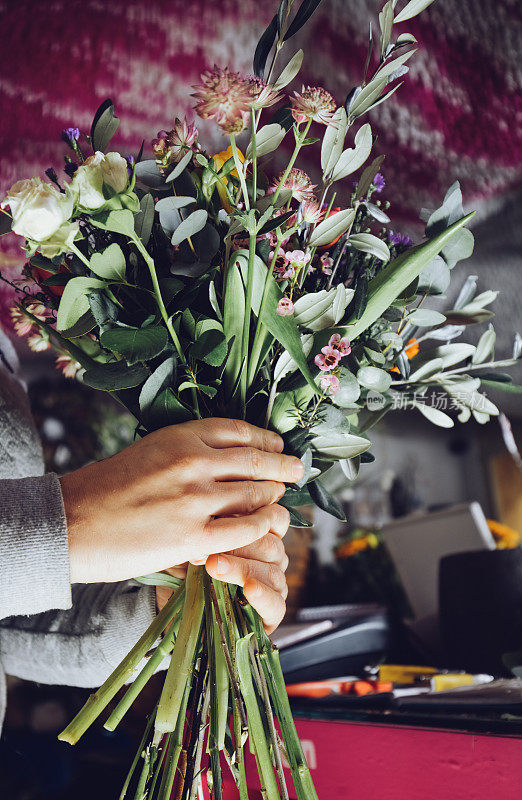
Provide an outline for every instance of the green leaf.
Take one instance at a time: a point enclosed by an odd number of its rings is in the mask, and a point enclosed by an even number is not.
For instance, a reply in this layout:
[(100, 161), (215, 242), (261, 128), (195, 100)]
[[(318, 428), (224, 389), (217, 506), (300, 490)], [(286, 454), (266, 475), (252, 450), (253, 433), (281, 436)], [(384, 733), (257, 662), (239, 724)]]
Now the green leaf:
[(354, 99), (349, 108), (349, 112), (348, 116), (352, 120), (366, 112), (376, 100), (380, 96), (388, 81), (387, 76), (377, 76), (367, 83), (367, 84)]
[(462, 229), (443, 249), (441, 253), (449, 268), (451, 269), (460, 261), (468, 258), (472, 255), (474, 247), (474, 237), (471, 231), (467, 229)]
[(357, 380), (359, 384), (369, 389), (380, 392), (384, 392), (388, 390), (392, 381), (391, 375), (387, 372), (374, 366), (364, 366), (359, 369), (357, 373)]
[(320, 4), (321, 0), (302, 0), (301, 4), (295, 16), (284, 37), (284, 41), (286, 41), (298, 32), (309, 19)]
[(90, 306), (88, 296), (89, 291), (93, 289), (101, 289), (106, 287), (106, 283), (100, 280), (84, 277), (76, 277), (71, 279), (65, 287), (58, 310), (57, 317), (57, 327), (58, 331), (64, 331), (71, 328), (82, 317), (90, 311)]
[(340, 389), (333, 395), (332, 400), (333, 403), (341, 408), (349, 408), (353, 406), (360, 397), (360, 386), (355, 376), (348, 370), (342, 367), (339, 375)]
[(151, 194), (147, 193), (140, 199), (140, 212), (137, 213), (134, 219), (134, 228), (137, 236), (141, 239), (142, 243), (146, 246), (150, 238), (151, 233), (154, 220), (154, 212), (155, 208), (154, 204), (154, 200)]
[(347, 306), (354, 294), (354, 290), (346, 288), (342, 283), (329, 290), (321, 290), (320, 292), (305, 294), (294, 303), (295, 312), (293, 318), (297, 325), (315, 331), (330, 327), (338, 322), (342, 317)]
[(431, 422), (439, 427), (447, 428), (451, 428), (455, 425), (453, 419), (442, 411), (432, 406), (414, 401), (413, 403), (414, 407), (418, 409), (424, 417), (425, 417)]
[(310, 238), (309, 247), (318, 247), (328, 245), (337, 238), (348, 231), (352, 224), (355, 217), (355, 209), (346, 209), (338, 212), (330, 216), (317, 225)]
[(207, 211), (200, 209), (190, 214), (186, 219), (182, 221), (175, 231), (171, 239), (171, 243), (175, 246), (194, 235), (204, 228), (207, 221), (208, 215)]
[(346, 517), (342, 507), (335, 497), (329, 493), (319, 479), (315, 479), (307, 484), (307, 488), (314, 503), (321, 509), (343, 522), (346, 522)]
[(358, 250), (372, 255), (384, 262), (390, 261), (390, 252), (386, 243), (381, 239), (371, 234), (365, 233), (357, 233), (349, 236), (347, 240), (349, 244)]
[(368, 300), (365, 310), (358, 320), (353, 314), (347, 324), (334, 330), (319, 332), (315, 337), (316, 346), (319, 350), (328, 340), (331, 334), (336, 332), (353, 340), (380, 318), (398, 296), (415, 280), (425, 267), (440, 251), (446, 243), (473, 215), (473, 213), (463, 218), (435, 237), (413, 248), (409, 249), (387, 264), (370, 282), (368, 288)]
[(227, 358), (224, 373), (226, 386), (230, 397), (233, 389), (237, 384), (240, 371), (242, 367), (242, 343), (243, 323), (245, 311), (245, 294), (237, 259), (232, 258), (227, 271), (223, 310), (223, 324), (225, 336), (230, 348), (229, 354)]
[(154, 189), (166, 188), (165, 185), (165, 179), (160, 170), (155, 160), (146, 160), (138, 162), (135, 166), (135, 173), (136, 179), (149, 188)]
[(297, 75), (301, 67), (304, 55), (303, 50), (299, 49), (294, 55), (279, 76), (273, 85), (274, 90), (278, 91), (288, 85)]
[(353, 148), (349, 148), (343, 152), (337, 162), (333, 167), (332, 172), (325, 177), (329, 183), (346, 178), (346, 177), (359, 169), (368, 158), (370, 154), (373, 142), (371, 128), (367, 122), (356, 132)]
[(178, 399), (170, 388), (165, 388), (157, 396), (150, 407), (147, 413), (147, 425), (152, 429), (156, 429), (183, 422), (193, 419), (193, 412), (182, 403)]
[(145, 366), (140, 364), (129, 366), (123, 361), (101, 364), (87, 370), (83, 376), (83, 382), (90, 387), (107, 391), (116, 391), (122, 389), (132, 388), (140, 385), (148, 376), (148, 372)]
[[(272, 123), (261, 128), (256, 135), (256, 156), (261, 157), (266, 155), (277, 149), (283, 140), (286, 134), (285, 128), (276, 123)], [(251, 141), (247, 148), (245, 159), (251, 160), (253, 153)]]
[(0, 209), (0, 236), (7, 234), (11, 231), (12, 222), (12, 218), (9, 214), (4, 211)]
[(170, 183), (180, 177), (181, 175), (192, 160), (194, 155), (192, 150), (189, 150), (178, 163), (165, 180), (166, 183)]
[(164, 586), (171, 589), (176, 589), (180, 587), (184, 580), (162, 572), (158, 572), (136, 578), (134, 579), (143, 585), (160, 586)]
[(321, 166), (324, 178), (330, 174), (336, 166), (343, 150), (344, 142), (348, 128), (348, 119), (345, 109), (341, 106), (336, 111), (333, 116), (331, 124), (326, 127), (321, 148)]
[(481, 384), (492, 389), (503, 391), (509, 393), (518, 394), (522, 394), (522, 386), (521, 386), (503, 381), (496, 381), (494, 380), (481, 378)]
[(100, 253), (97, 252), (93, 254), (90, 260), (90, 268), (92, 272), (108, 281), (124, 282), (126, 274), (126, 264), (125, 257), (121, 248), (117, 243), (113, 243)]
[(258, 42), (255, 50), (253, 62), (253, 71), (255, 76), (259, 78), (263, 78), (266, 62), (271, 49), (275, 41), (278, 31), (278, 17), (276, 13)]
[(91, 141), (93, 150), (105, 152), (110, 141), (118, 129), (121, 120), (115, 116), (114, 107), (112, 100), (108, 99), (101, 104), (96, 113), (91, 128)]
[(385, 157), (383, 154), (374, 159), (372, 163), (364, 170), (358, 183), (356, 193), (356, 199), (360, 200), (366, 196), (371, 185), (376, 175), (380, 169)]
[(429, 309), (420, 308), (414, 310), (408, 314), (406, 318), (408, 322), (420, 327), (429, 327), (442, 324), (446, 321), (445, 315), (439, 312)]
[(220, 366), (223, 362), (227, 354), (227, 341), (224, 334), (220, 331), (215, 329), (205, 331), (197, 338), (195, 343), (190, 349), (190, 356), (197, 360), (203, 361), (208, 364), (215, 367)]
[(314, 437), (311, 441), (311, 445), (321, 454), (337, 459), (343, 459), (356, 457), (367, 450), (371, 447), (371, 442), (365, 438), (348, 433), (332, 431), (319, 436)]
[(434, 0), (410, 0), (399, 14), (395, 18), (394, 23), (400, 23), (412, 18), (424, 11)]
[(435, 295), (444, 294), (450, 283), (451, 277), (449, 268), (444, 259), (440, 256), (436, 256), (427, 266), (422, 272), (419, 277), (418, 294), (426, 293), (430, 295)]
[(124, 357), (128, 364), (133, 364), (142, 361), (146, 361), (158, 355), (165, 349), (168, 339), (167, 330), (163, 327), (155, 326), (144, 328), (115, 328), (105, 331), (100, 337), (100, 342), (102, 346)]
[[(290, 527), (299, 528), (309, 528), (313, 527), (313, 522), (310, 521), (295, 508), (288, 508), (290, 516)], [(282, 504), (280, 499), (279, 503)]]
[(169, 357), (157, 367), (151, 375), (147, 379), (143, 385), (139, 397), (139, 405), (142, 412), (146, 412), (150, 407), (156, 396), (166, 387), (173, 376), (176, 363), (175, 357)]
[(130, 210), (126, 209), (116, 210), (101, 214), (96, 217), (90, 217), (90, 221), (97, 227), (124, 235), (130, 238), (134, 237), (134, 215)]
[(63, 337), (66, 339), (71, 339), (83, 336), (91, 331), (97, 325), (96, 321), (91, 311), (88, 311), (71, 327), (61, 332)]

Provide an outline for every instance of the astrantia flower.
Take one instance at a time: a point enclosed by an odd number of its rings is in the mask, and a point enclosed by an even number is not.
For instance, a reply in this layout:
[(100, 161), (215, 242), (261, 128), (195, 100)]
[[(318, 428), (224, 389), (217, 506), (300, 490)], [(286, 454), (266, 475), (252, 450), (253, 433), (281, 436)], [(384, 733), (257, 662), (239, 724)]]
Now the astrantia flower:
[(322, 267), (323, 274), (330, 275), (332, 274), (333, 264), (333, 259), (327, 254), (323, 254), (320, 259)]
[(312, 120), (327, 125), (331, 123), (332, 117), (336, 109), (336, 104), (331, 94), (324, 89), (319, 87), (303, 87), (300, 93), (294, 91), (294, 96), (291, 100), (292, 106), (292, 114), (296, 122), (300, 123), (305, 121)]
[(334, 375), (329, 374), (327, 375), (323, 375), (320, 380), (320, 385), (323, 391), (327, 392), (333, 395), (340, 389), (340, 382), (338, 378)]
[[(308, 175), (303, 171), (296, 168), (292, 168), (283, 183), (281, 188), (291, 190), (293, 198), (299, 202), (312, 199), (314, 195), (314, 190), (316, 186), (312, 184)], [(283, 172), (276, 181), (274, 186), (278, 186), (284, 176)]]
[(157, 162), (161, 167), (165, 167), (172, 163), (178, 163), (189, 150), (196, 150), (198, 146), (198, 131), (195, 125), (187, 122), (186, 117), (182, 120), (176, 117), (173, 129), (169, 131), (162, 130), (158, 132), (157, 138), (152, 141), (152, 148)]
[(316, 356), (314, 360), (316, 365), (323, 371), (328, 371), (334, 369), (338, 364), (341, 358), (341, 352), (329, 345), (322, 348), (321, 353)]
[(276, 311), (278, 315), (283, 316), (288, 316), (294, 314), (294, 306), (292, 301), (288, 298), (284, 297), (278, 303)]
[(74, 378), (80, 369), (82, 368), (80, 363), (78, 362), (69, 355), (63, 354), (58, 356), (56, 360), (56, 368), (60, 370), (66, 378)]
[(247, 127), (252, 103), (252, 91), (250, 82), (238, 73), (231, 72), (227, 66), (223, 69), (214, 66), (213, 70), (205, 70), (201, 76), (201, 83), (195, 86), (194, 96), (197, 101), (195, 108), (196, 113), (203, 119), (214, 119), (224, 132), (230, 134), (238, 134)]
[(47, 350), (50, 346), (47, 336), (41, 335), (43, 334), (39, 332), (33, 334), (27, 339), (27, 343), (30, 348), (33, 352), (39, 352)]
[(324, 212), (315, 198), (311, 198), (303, 202), (300, 209), (301, 217), (303, 222), (309, 224), (316, 224), (320, 222), (324, 216)]
[[(25, 311), (17, 307), (13, 307), (11, 310), (11, 316), (14, 328), (17, 334), (22, 337), (28, 335), (33, 329), (34, 322), (25, 312)], [(40, 320), (43, 321), (47, 318), (47, 309), (41, 303), (36, 303), (27, 305), (27, 311)]]
[(328, 345), (338, 350), (342, 357), (351, 353), (351, 346), (350, 341), (346, 338), (341, 338), (340, 334), (336, 333), (331, 336)]
[(251, 107), (256, 110), (266, 108), (273, 105), (278, 102), (282, 95), (270, 85), (255, 77), (249, 77), (248, 81), (251, 93)]

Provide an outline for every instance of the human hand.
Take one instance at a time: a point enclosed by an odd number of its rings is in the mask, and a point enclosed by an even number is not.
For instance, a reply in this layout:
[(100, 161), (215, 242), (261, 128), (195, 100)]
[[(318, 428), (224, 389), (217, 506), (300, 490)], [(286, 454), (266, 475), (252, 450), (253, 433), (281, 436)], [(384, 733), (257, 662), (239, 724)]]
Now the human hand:
[[(224, 553), (210, 555), (206, 561), (206, 569), (210, 576), (224, 582), (241, 586), (245, 597), (262, 618), (267, 633), (272, 633), (279, 625), (285, 614), (288, 591), (285, 575), (288, 564), (288, 560), (281, 537), (273, 532), (268, 534), (249, 545)], [(156, 586), (156, 597), (159, 612), (171, 595), (171, 589), (163, 586)], [(185, 577), (186, 565), (166, 570), (177, 577)]]
[(111, 582), (166, 569), (171, 566), (246, 547), (270, 533), (283, 536), (290, 521), (288, 511), (275, 503), (284, 493), (284, 482), (294, 482), (302, 477), (304, 469), (298, 458), (282, 455), (283, 441), (278, 435), (243, 422), (225, 419), (208, 419), (171, 426), (154, 432), (112, 457), (76, 470), (60, 479), (68, 527), (71, 582)]

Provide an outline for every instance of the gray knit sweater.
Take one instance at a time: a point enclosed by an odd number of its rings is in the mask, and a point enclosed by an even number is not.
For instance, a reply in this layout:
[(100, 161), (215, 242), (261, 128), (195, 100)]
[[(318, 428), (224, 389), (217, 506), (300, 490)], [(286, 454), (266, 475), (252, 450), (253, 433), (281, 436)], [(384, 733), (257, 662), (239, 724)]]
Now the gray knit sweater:
[(41, 446), (32, 422), (28, 402), (23, 385), (17, 374), (18, 362), (11, 343), (0, 330), (0, 731), (5, 713), (5, 673), (42, 683), (92, 687), (100, 685), (150, 623), (155, 615), (155, 590), (132, 581), (109, 584), (71, 585), (69, 578), (68, 539), (60, 485), (55, 474), (44, 475)]

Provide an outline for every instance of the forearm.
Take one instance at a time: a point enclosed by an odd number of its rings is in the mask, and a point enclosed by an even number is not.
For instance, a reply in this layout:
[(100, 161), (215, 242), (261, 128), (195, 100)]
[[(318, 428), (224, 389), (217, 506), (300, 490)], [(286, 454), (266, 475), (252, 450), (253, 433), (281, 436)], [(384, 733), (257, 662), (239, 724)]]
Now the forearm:
[(49, 475), (0, 481), (0, 619), (11, 616), (35, 614), (52, 609), (68, 609), (71, 605), (71, 593), (69, 571), (69, 556), (67, 527), (59, 481), (55, 474)]

